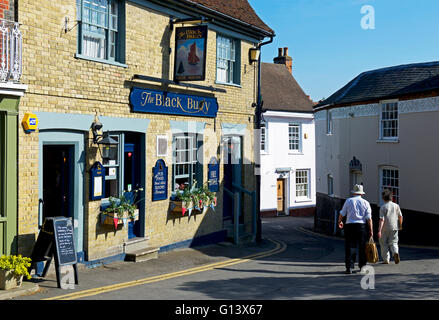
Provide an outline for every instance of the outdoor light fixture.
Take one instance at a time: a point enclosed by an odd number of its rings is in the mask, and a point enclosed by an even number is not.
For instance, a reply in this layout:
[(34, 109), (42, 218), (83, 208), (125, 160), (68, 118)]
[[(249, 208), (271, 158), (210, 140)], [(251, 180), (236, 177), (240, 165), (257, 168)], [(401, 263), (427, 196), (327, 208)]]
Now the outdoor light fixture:
[[(110, 136), (108, 131), (103, 135), (97, 132), (102, 129), (103, 125), (98, 121), (94, 121), (91, 127), (93, 135), (93, 143), (98, 145), (99, 152), (101, 153), (102, 158), (107, 159), (114, 158), (117, 153), (117, 147), (119, 142), (114, 139)], [(101, 150), (102, 147), (102, 152)]]
[(258, 48), (250, 48), (249, 50), (249, 54), (250, 64), (255, 63), (253, 62), (258, 62), (259, 60), (260, 53), (260, 49)]

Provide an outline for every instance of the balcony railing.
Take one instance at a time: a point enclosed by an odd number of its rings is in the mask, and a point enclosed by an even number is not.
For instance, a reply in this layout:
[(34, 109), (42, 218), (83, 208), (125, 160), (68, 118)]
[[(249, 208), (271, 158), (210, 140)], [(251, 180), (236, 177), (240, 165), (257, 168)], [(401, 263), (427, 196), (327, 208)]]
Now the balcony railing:
[(0, 19), (0, 82), (19, 82), (22, 74), (22, 35), (20, 30), (19, 23), (9, 21)]

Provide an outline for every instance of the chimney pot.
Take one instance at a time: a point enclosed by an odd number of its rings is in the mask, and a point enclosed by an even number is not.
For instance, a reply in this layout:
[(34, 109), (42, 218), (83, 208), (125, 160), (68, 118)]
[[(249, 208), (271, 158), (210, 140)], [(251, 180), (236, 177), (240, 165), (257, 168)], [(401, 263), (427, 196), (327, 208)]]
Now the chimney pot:
[(283, 55), (283, 49), (282, 48), (278, 48), (278, 57), (282, 57)]
[(285, 57), (288, 56), (288, 47), (284, 47), (284, 55)]

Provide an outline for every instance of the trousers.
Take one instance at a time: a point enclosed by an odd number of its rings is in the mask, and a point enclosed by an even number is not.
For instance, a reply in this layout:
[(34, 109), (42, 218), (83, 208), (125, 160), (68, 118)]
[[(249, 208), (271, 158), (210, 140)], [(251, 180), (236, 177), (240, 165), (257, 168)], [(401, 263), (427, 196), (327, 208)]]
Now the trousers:
[(345, 263), (346, 269), (353, 269), (355, 265), (357, 254), (357, 248), (358, 250), (358, 264), (360, 269), (367, 264), (367, 260), (366, 253), (365, 249), (367, 240), (367, 228), (366, 224), (360, 223), (354, 223), (350, 224), (345, 224)]
[(387, 230), (382, 232), (381, 238), (379, 240), (381, 252), (381, 255), (383, 260), (388, 262), (390, 259), (389, 248), (392, 253), (393, 256), (395, 253), (399, 253), (398, 242), (398, 231), (396, 230)]

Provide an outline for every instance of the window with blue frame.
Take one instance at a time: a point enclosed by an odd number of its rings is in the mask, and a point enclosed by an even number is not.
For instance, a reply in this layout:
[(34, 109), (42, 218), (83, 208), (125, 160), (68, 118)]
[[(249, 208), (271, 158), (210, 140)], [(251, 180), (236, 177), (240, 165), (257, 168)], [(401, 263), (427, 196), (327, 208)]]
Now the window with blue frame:
[(78, 52), (81, 56), (104, 61), (124, 63), (123, 43), (125, 31), (123, 27), (124, 7), (124, 1), (116, 0), (77, 0), (77, 17), (79, 26), (78, 31)]

